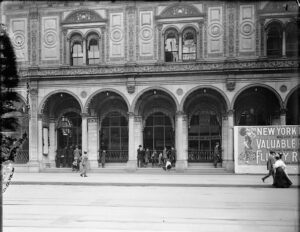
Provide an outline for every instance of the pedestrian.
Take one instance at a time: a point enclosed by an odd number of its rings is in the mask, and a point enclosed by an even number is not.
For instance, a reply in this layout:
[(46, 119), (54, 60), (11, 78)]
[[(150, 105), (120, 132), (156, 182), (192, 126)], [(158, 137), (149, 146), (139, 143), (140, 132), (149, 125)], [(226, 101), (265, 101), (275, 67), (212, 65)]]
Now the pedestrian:
[(287, 188), (291, 186), (292, 185), (292, 181), (289, 178), (286, 171), (286, 166), (282, 159), (282, 154), (280, 153), (281, 154), (276, 154), (275, 157), (276, 160), (274, 165), (273, 165), (275, 173), (274, 177), (274, 181), (273, 186), (279, 188)]
[(213, 159), (214, 161), (214, 165), (216, 169), (217, 167), (217, 163), (220, 162), (221, 162), (220, 148), (219, 143), (220, 142), (216, 142), (214, 149)]
[(274, 171), (273, 166), (275, 162), (275, 157), (274, 159), (275, 153), (274, 151), (270, 151), (270, 152), (267, 162), (267, 169), (269, 173), (265, 176), (262, 179), (263, 183), (265, 180), (266, 179), (271, 176), (273, 177), (273, 184), (274, 182)]
[(175, 167), (176, 157), (176, 152), (174, 147), (172, 145), (170, 155), (170, 160), (173, 167)]
[(142, 145), (139, 145), (139, 148), (137, 150), (137, 165), (139, 168), (142, 167), (143, 157), (144, 156), (143, 152), (144, 154), (143, 150)]
[(103, 169), (105, 166), (106, 152), (106, 150), (103, 150), (101, 154), (101, 163)]
[(150, 154), (150, 152), (149, 148), (146, 148), (145, 155), (145, 160), (144, 158), (145, 163), (145, 166), (147, 166), (149, 162)]
[(87, 153), (85, 150), (84, 153), (82, 156), (82, 171), (80, 175), (82, 177), (87, 177), (86, 173), (87, 173), (88, 157)]
[(169, 171), (172, 167), (171, 163), (169, 159), (166, 159), (166, 162), (164, 167), (162, 168), (166, 171), (167, 169)]
[(157, 153), (155, 149), (154, 148), (152, 155), (151, 153), (151, 158), (152, 166), (153, 168), (156, 162), (157, 157)]
[(74, 152), (73, 150), (73, 154), (74, 160), (78, 161), (77, 162), (76, 169), (76, 171), (79, 171), (80, 164), (81, 152), (81, 151), (78, 147), (78, 145), (76, 145)]
[(165, 147), (163, 151), (162, 157), (163, 161), (163, 163), (164, 165), (168, 157), (167, 154), (167, 147)]
[(163, 159), (162, 161), (163, 158), (163, 155), (161, 151), (158, 156), (158, 166), (161, 167), (163, 163)]

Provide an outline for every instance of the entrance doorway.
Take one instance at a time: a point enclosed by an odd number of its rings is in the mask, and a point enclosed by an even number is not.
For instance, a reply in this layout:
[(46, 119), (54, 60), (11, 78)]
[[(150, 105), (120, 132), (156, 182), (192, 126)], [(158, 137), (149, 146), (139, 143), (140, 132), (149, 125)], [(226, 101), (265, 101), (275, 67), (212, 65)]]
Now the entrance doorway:
[(221, 145), (221, 122), (219, 117), (215, 111), (208, 109), (204, 109), (193, 114), (190, 120), (190, 124), (188, 138), (188, 162), (213, 162), (213, 155), (214, 147), (217, 142)]
[(174, 146), (174, 132), (172, 126), (171, 119), (167, 116), (164, 114), (160, 112), (156, 112), (151, 115), (146, 119), (146, 123), (145, 125), (143, 139), (144, 137), (144, 147), (149, 149), (151, 152), (155, 149), (159, 154), (160, 151), (161, 153), (165, 146), (168, 150), (169, 149), (173, 146)]

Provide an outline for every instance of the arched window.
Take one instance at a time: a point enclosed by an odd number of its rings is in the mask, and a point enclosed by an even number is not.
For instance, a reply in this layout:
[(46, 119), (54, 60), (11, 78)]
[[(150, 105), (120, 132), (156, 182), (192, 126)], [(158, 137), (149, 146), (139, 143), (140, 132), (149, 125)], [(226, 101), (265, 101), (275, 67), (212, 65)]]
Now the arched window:
[(99, 40), (98, 36), (94, 35), (92, 35), (88, 37), (87, 42), (87, 64), (91, 65), (94, 64), (99, 64), (100, 59), (99, 48)]
[(165, 32), (165, 61), (168, 62), (174, 62), (178, 61), (179, 58), (178, 55), (178, 34), (177, 30), (173, 29), (170, 29)]
[(196, 58), (196, 33), (194, 29), (193, 28), (189, 28), (184, 30), (182, 38), (182, 57), (183, 61), (191, 60), (195, 60)]
[(73, 35), (71, 39), (71, 65), (75, 66), (84, 64), (83, 63), (83, 44), (82, 37), (79, 35)]
[(286, 56), (290, 57), (297, 56), (299, 52), (298, 47), (298, 42), (300, 38), (300, 34), (298, 29), (296, 23), (288, 23), (286, 29)]
[(282, 56), (282, 29), (281, 24), (277, 23), (278, 22), (274, 22), (270, 24), (267, 29), (267, 56)]

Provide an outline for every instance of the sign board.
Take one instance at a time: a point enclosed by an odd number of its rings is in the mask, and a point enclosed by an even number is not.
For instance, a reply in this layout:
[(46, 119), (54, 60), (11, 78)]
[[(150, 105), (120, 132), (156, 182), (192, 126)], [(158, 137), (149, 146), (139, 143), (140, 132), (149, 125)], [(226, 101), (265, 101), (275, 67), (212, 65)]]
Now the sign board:
[(300, 153), (300, 126), (296, 125), (288, 126), (290, 125), (282, 126), (276, 125), (272, 126), (234, 126), (234, 143), (235, 173), (267, 173), (266, 164), (270, 151), (280, 152), (283, 153), (283, 160), (286, 164), (291, 172), (289, 173), (298, 173)]

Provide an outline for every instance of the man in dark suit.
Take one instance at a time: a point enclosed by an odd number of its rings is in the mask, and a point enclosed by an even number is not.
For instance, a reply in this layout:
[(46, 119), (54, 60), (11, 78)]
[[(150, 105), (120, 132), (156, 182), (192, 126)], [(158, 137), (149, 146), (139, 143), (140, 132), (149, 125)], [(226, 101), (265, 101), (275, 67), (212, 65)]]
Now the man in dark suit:
[(267, 175), (262, 178), (263, 183), (265, 180), (266, 179), (271, 176), (273, 177), (273, 182), (274, 180), (274, 172), (273, 165), (275, 162), (275, 157), (274, 159), (275, 153), (274, 151), (270, 151), (270, 154), (267, 161), (267, 169), (269, 172)]

